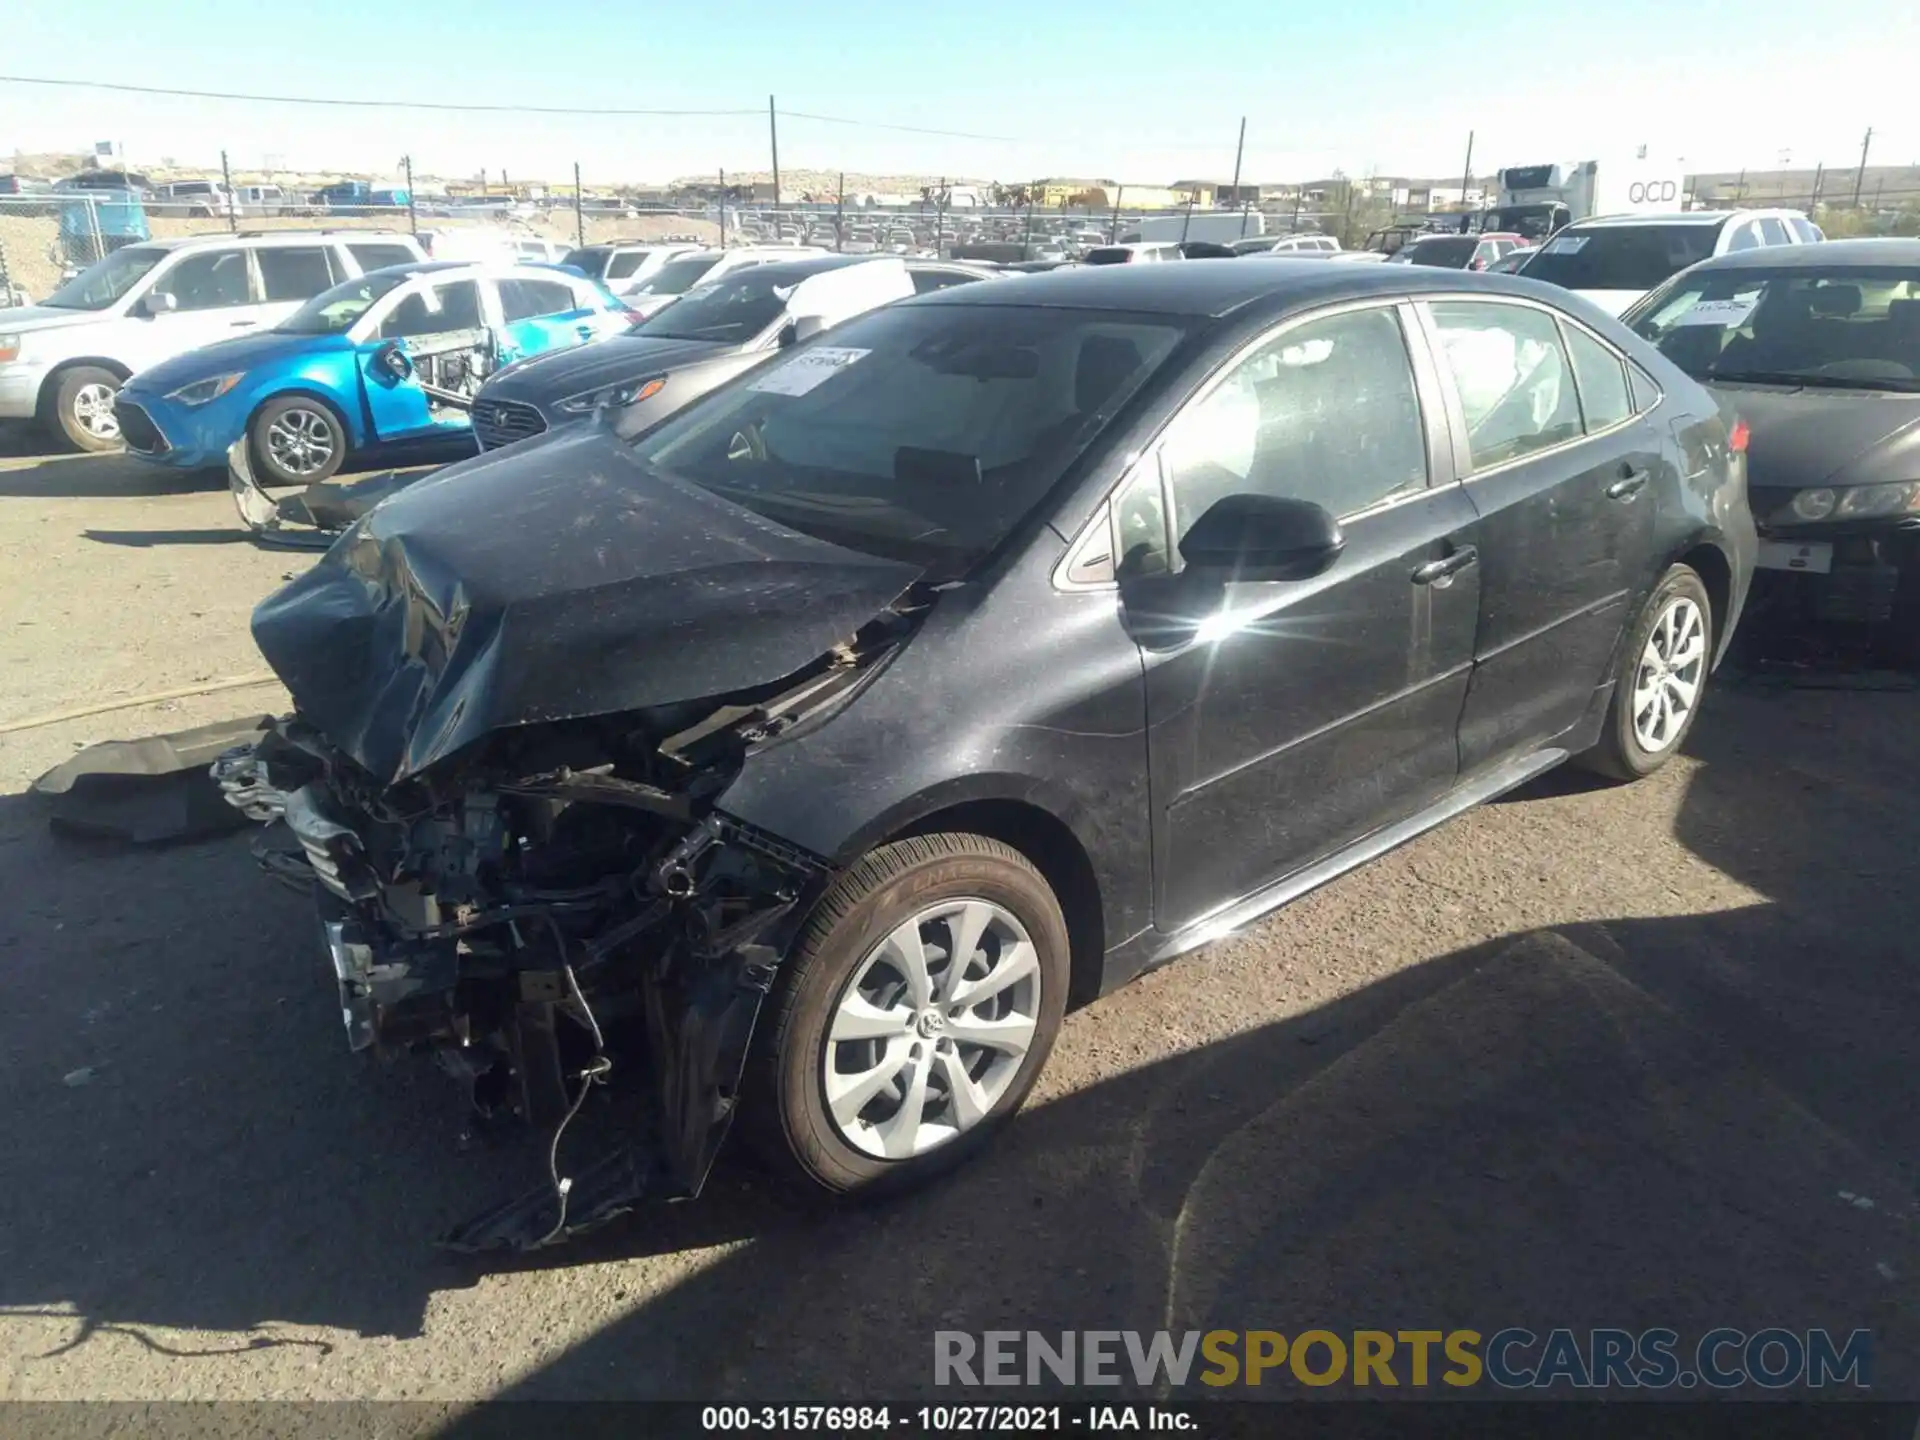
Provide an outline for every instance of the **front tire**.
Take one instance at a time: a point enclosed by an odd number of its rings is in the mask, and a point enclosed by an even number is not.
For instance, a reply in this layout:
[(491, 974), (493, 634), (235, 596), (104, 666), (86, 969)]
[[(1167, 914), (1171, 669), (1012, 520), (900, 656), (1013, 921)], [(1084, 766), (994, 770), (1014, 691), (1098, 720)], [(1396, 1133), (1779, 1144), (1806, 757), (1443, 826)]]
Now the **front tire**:
[(254, 469), (264, 484), (286, 486), (310, 484), (330, 478), (340, 469), (347, 455), (347, 435), (343, 420), (327, 403), (301, 395), (271, 400), (257, 412), (247, 431)]
[(45, 403), (47, 428), (71, 449), (85, 453), (105, 453), (122, 449), (121, 431), (112, 406), (122, 382), (117, 374), (100, 366), (75, 366), (60, 373)]
[(1661, 769), (1680, 749), (1697, 716), (1711, 667), (1714, 639), (1711, 601), (1699, 574), (1687, 565), (1677, 563), (1664, 574), (1626, 637), (1610, 704), (1599, 744), (1575, 759), (1583, 767), (1618, 781), (1635, 781)]
[(1070, 971), (1069, 934), (1057, 898), (1029, 860), (999, 840), (959, 833), (921, 836), (879, 847), (853, 866), (819, 902), (785, 965), (750, 1065), (745, 1115), (761, 1153), (778, 1169), (832, 1194), (905, 1188), (949, 1169), (987, 1145), (1023, 1103), (1049, 1054), (1062, 1021)]

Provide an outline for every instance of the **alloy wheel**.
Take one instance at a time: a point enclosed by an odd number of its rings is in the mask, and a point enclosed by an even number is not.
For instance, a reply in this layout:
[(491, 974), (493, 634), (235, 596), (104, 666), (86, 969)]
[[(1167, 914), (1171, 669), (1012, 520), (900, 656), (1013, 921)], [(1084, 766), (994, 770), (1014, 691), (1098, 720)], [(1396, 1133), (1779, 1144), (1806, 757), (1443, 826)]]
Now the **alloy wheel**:
[(1632, 716), (1635, 739), (1648, 754), (1661, 754), (1673, 745), (1692, 715), (1704, 683), (1707, 654), (1707, 629), (1704, 615), (1693, 599), (1681, 595), (1671, 600), (1652, 627), (1635, 673)]
[(115, 388), (101, 383), (89, 383), (79, 387), (73, 392), (72, 403), (74, 418), (88, 434), (99, 440), (108, 441), (120, 438), (120, 428), (114, 412)]
[(297, 476), (313, 475), (325, 469), (331, 460), (338, 440), (336, 429), (329, 416), (309, 408), (290, 408), (279, 413), (269, 425), (266, 436), (268, 455), (286, 474)]
[(986, 1117), (1007, 1093), (1036, 1037), (1041, 1004), (1041, 966), (1028, 930), (1006, 908), (981, 898), (962, 897), (925, 908), (897, 926), (860, 961), (832, 1013), (822, 1060), (822, 1082), (827, 1111), (846, 1142), (871, 1157), (902, 1161), (953, 1140)]

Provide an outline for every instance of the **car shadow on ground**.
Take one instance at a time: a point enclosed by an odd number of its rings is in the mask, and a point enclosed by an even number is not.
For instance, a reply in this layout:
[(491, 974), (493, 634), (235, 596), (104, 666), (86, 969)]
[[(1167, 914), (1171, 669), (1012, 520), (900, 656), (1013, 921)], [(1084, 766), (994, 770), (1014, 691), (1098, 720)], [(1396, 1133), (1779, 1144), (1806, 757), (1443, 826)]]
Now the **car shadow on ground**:
[[(16, 455), (39, 456), (29, 463), (0, 468), (0, 498), (105, 499), (194, 494), (226, 491), (229, 482), (224, 467), (183, 470), (145, 461), (126, 453), (84, 454), (58, 453), (48, 445), (0, 450), (0, 458)], [(375, 447), (350, 457), (354, 469), (335, 478), (344, 481), (382, 468), (449, 465), (478, 453), (470, 438), (452, 438)]]
[[(1920, 865), (1920, 819), (1906, 799), (1920, 737), (1920, 701), (1861, 696), (1877, 712), (1840, 735), (1794, 697), (1721, 696), (1678, 817), (1679, 840), (1765, 897), (1734, 911), (1533, 931), (1431, 959), (1307, 1013), (1118, 1075), (1029, 1111), (981, 1161), (917, 1196), (823, 1211), (784, 1204), (735, 1158), (697, 1204), (655, 1209), (532, 1260), (491, 1266), (437, 1256), (431, 1236), (544, 1172), (536, 1143), (462, 1146), (458, 1102), (423, 1064), (349, 1064), (306, 902), (260, 879), (240, 838), (133, 852), (55, 839), (28, 798), (0, 799), (0, 1094), (0, 1310), (80, 1317), (84, 1330), (170, 1327), (244, 1332), (279, 1321), (401, 1337), (420, 1333), (429, 1297), (507, 1268), (570, 1266), (747, 1241), (511, 1386), (511, 1398), (907, 1396), (930, 1393), (935, 1330), (1430, 1328), (1808, 1326), (1874, 1331), (1877, 1394), (1912, 1394), (1920, 1339), (1910, 1280), (1920, 1269), (1912, 1203), (1920, 1112), (1911, 1102), (1920, 1012), (1907, 963)], [(1070, 1023), (1101, 1026), (1100, 1004)], [(1207, 1001), (1204, 975), (1182, 993)]]

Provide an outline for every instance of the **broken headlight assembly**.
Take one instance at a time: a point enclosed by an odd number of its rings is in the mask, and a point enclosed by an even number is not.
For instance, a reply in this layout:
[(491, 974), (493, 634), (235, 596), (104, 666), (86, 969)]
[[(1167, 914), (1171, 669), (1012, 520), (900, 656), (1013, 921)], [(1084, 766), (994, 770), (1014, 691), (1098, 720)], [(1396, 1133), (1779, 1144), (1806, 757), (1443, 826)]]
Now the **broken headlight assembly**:
[(1813, 487), (1798, 490), (1789, 502), (1767, 518), (1771, 524), (1787, 525), (1889, 518), (1920, 513), (1920, 481), (1847, 487)]
[(244, 377), (245, 372), (230, 372), (191, 383), (167, 394), (165, 398), (189, 406), (197, 406), (209, 403), (230, 392)]
[(604, 404), (618, 409), (638, 403), (658, 393), (666, 383), (666, 376), (655, 376), (650, 378), (601, 387), (556, 401), (556, 408), (569, 414), (582, 415), (590, 414)]

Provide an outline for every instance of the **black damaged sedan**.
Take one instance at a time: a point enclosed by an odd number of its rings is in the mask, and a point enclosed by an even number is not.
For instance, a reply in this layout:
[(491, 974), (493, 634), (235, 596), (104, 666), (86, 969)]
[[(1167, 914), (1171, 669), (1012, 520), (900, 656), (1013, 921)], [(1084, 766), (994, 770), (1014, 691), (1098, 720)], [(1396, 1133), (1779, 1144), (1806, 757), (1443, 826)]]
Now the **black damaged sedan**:
[(1755, 545), (1736, 437), (1711, 395), (1597, 309), (1529, 281), (1427, 270), (1229, 265), (1091, 269), (930, 294), (851, 321), (729, 383), (633, 443), (591, 424), (465, 462), (383, 503), (254, 615), (254, 636), (299, 707), (262, 742), (215, 767), (231, 801), (274, 826), (256, 846), (269, 872), (315, 894), (353, 1046), (434, 1049), (483, 1107), (558, 1128), (597, 1090), (626, 1143), (459, 1228), (453, 1245), (532, 1247), (651, 1198), (696, 1194), (735, 1117), (774, 1164), (834, 1193), (913, 1182), (975, 1151), (1019, 1108), (1069, 1007), (1222, 934), (1568, 758), (1630, 780), (1676, 753), (1743, 606)]

